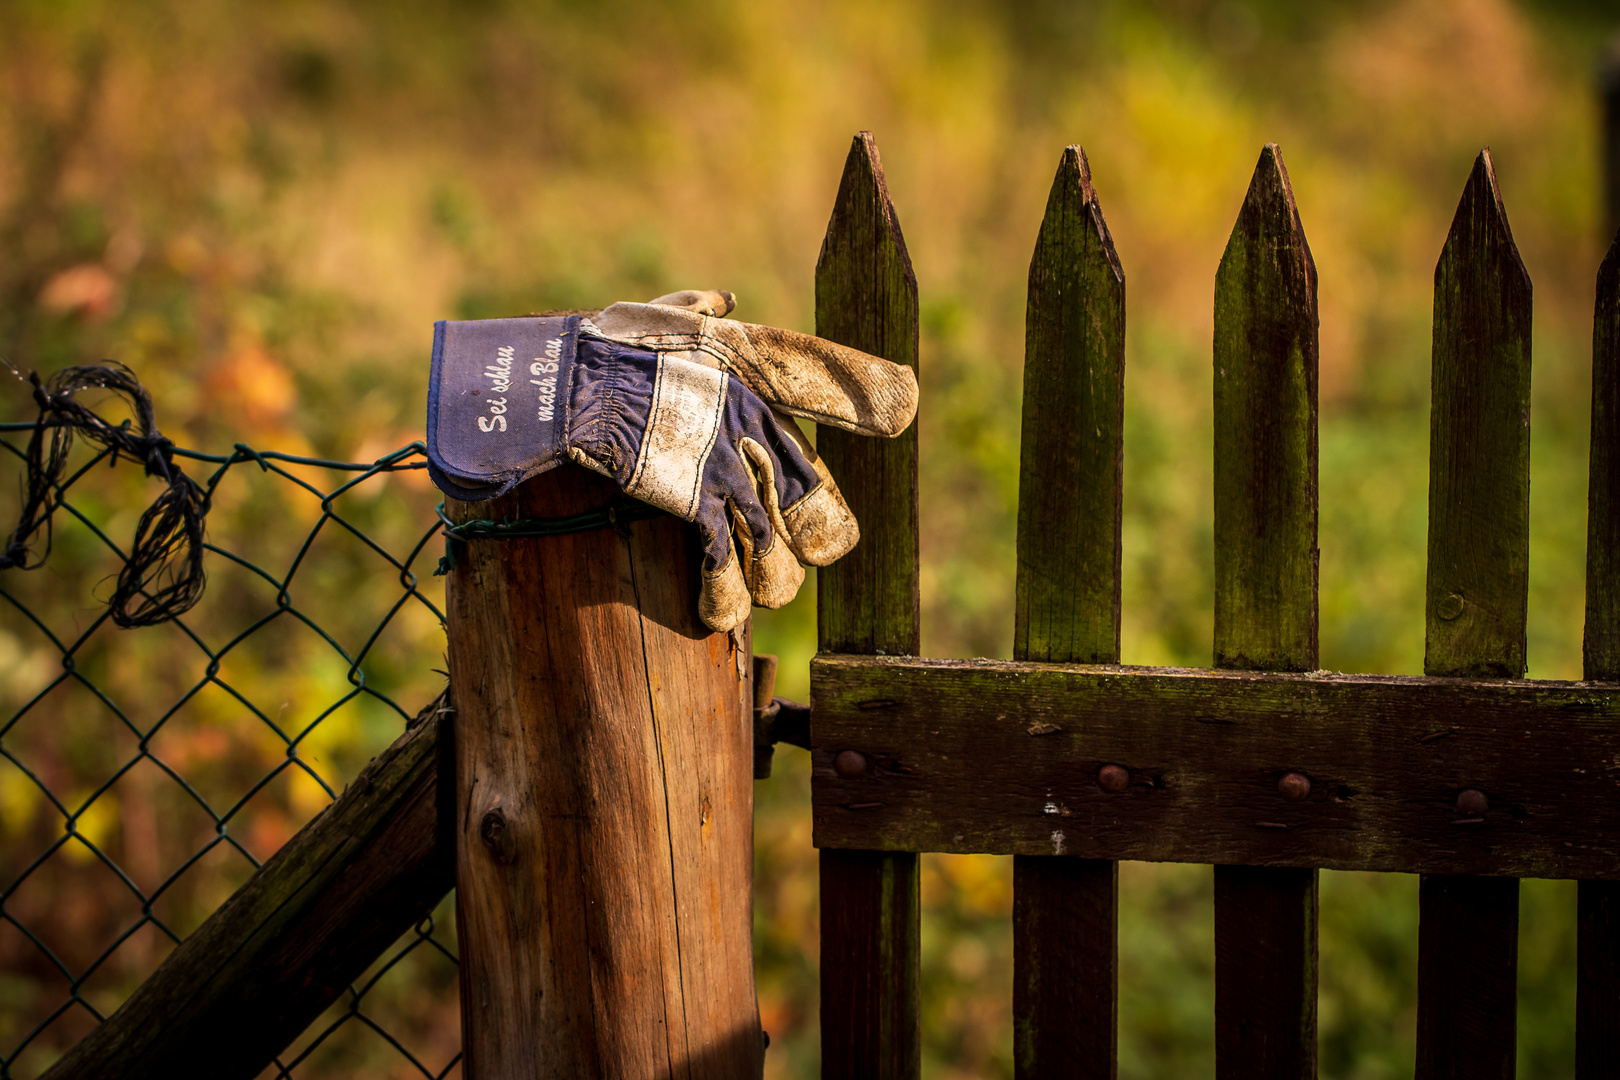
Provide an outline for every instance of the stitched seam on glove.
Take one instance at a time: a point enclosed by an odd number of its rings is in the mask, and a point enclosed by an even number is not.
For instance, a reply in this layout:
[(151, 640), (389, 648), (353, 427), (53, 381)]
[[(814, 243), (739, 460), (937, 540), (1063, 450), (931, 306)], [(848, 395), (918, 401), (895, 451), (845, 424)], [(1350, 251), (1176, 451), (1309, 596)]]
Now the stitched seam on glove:
[(788, 518), (794, 516), (808, 504), (811, 498), (823, 490), (826, 486), (825, 481), (820, 481), (790, 506), (782, 508), (781, 512), (784, 518)]
[(621, 457), (616, 444), (607, 434), (613, 430), (610, 420), (617, 422), (622, 414), (622, 397), (620, 393), (621, 365), (613, 364), (608, 370), (601, 396), (600, 410), (590, 423), (580, 442), (581, 450), (607, 468), (611, 475), (617, 476), (621, 468)]

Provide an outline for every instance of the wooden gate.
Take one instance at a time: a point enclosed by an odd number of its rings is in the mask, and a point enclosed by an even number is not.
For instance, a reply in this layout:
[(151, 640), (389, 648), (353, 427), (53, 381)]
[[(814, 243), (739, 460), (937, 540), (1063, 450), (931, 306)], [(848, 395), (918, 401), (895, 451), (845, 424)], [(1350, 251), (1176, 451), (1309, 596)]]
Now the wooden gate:
[[(1079, 147), (1064, 151), (1029, 272), (1014, 661), (919, 660), (917, 446), (915, 432), (886, 443), (821, 428), (818, 442), (864, 530), (861, 545), (818, 578), (820, 652), (811, 670), (815, 844), (820, 848), (823, 1075), (833, 1078), (918, 1076), (919, 852), (1014, 855), (1015, 1057), (1019, 1077), (1113, 1077), (1116, 1071), (1117, 859), (1215, 864), (1217, 1074), (1224, 1078), (1315, 1076), (1318, 867), (1422, 873), (1417, 1077), (1512, 1077), (1515, 1066), (1518, 877), (1579, 878), (1578, 1076), (1620, 1077), (1620, 468), (1620, 244), (1600, 271), (1595, 338), (1585, 682), (1524, 681), (1527, 601), (1531, 286), (1510, 232), (1488, 150), (1475, 161), (1435, 274), (1425, 677), (1349, 676), (1317, 671), (1317, 276), (1279, 149), (1265, 147), (1215, 280), (1215, 648), (1211, 670), (1119, 665), (1125, 278)], [(817, 269), (817, 333), (901, 363), (917, 364), (917, 289), (872, 138), (863, 132), (851, 150)]]

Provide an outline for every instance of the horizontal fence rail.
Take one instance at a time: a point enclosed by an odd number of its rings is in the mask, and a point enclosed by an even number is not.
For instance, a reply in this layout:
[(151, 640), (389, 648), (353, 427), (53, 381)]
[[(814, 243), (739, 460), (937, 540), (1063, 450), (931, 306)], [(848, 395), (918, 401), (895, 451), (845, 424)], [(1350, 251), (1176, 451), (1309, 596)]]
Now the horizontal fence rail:
[[(815, 842), (824, 848), (860, 845), (890, 849), (1431, 873), (1620, 879), (1620, 684), (1264, 673), (822, 655), (812, 662)], [(853, 749), (868, 763), (859, 773), (840, 774), (836, 757)]]

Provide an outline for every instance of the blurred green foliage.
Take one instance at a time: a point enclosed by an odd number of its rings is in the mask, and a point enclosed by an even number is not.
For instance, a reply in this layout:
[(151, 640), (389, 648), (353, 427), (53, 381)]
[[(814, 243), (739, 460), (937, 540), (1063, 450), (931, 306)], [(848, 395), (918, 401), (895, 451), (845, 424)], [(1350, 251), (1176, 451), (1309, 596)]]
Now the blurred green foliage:
[[(1431, 271), (1474, 154), (1491, 144), (1517, 240), (1537, 288), (1532, 461), (1531, 675), (1579, 678), (1592, 287), (1602, 247), (1593, 73), (1614, 13), (1602, 0), (1170, 0), (707, 3), (309, 0), (251, 7), (218, 0), (7, 0), (0, 16), (0, 355), (25, 370), (108, 356), (131, 364), (154, 391), (167, 432), (208, 450), (238, 442), (368, 461), (419, 437), (431, 321), (587, 305), (694, 285), (737, 290), (742, 318), (810, 330), (813, 262), (851, 133), (875, 130), (922, 292), (923, 651), (1004, 657), (1010, 648), (1025, 271), (1050, 177), (1066, 142), (1085, 144), (1128, 281), (1123, 658), (1130, 663), (1207, 664), (1211, 648), (1209, 356), (1213, 273), (1262, 142), (1281, 143), (1321, 276), (1321, 655), (1329, 669), (1418, 673), (1421, 669)], [(1207, 868), (1128, 865), (1121, 872), (1121, 1076), (1208, 1075), (1212, 1068), (1211, 880)], [(1010, 1076), (1010, 867), (1003, 859), (925, 858), (925, 1070), (931, 1077)], [(1321, 1073), (1360, 1080), (1409, 1072), (1414, 1022), (1416, 881), (1394, 876), (1323, 874)], [(773, 1038), (769, 1076), (816, 1075), (816, 890), (804, 760), (784, 749), (775, 779), (757, 786), (757, 929), (761, 1011)], [(1573, 889), (1534, 881), (1523, 887), (1521, 1073), (1539, 1078), (1572, 1071)], [(783, 656), (780, 693), (803, 698), (814, 640), (813, 581), (797, 603), (756, 619), (758, 646)], [(215, 511), (215, 531), (274, 530), (279, 509), (248, 498)], [(36, 658), (4, 638), (0, 653), (19, 671)], [(439, 645), (422, 642), (416, 664), (433, 667)], [(0, 410), (27, 412), (19, 391)]]

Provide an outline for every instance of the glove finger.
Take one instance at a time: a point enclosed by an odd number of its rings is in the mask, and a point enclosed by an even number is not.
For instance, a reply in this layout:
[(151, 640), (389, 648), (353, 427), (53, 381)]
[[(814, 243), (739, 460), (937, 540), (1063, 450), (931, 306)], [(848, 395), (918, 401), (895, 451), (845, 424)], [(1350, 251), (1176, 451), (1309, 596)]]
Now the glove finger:
[(719, 632), (729, 631), (747, 619), (751, 611), (750, 596), (737, 559), (733, 556), (718, 571), (703, 571), (698, 605), (700, 618), (710, 629)]
[(777, 328), (712, 318), (684, 306), (620, 302), (601, 311), (591, 323), (605, 337), (712, 367), (721, 367), (738, 376), (758, 397), (786, 412), (865, 435), (897, 436), (915, 417), (918, 394), (915, 373), (909, 368), (823, 339)]
[(707, 321), (701, 348), (719, 356), (723, 365), (738, 374), (761, 399), (786, 412), (865, 435), (896, 436), (910, 424), (917, 410), (918, 390), (915, 374), (910, 368), (818, 337), (773, 327), (727, 321)]
[[(714, 447), (704, 470), (696, 517), (706, 552), (698, 610), (705, 623), (715, 629), (728, 629), (748, 617), (751, 601), (767, 608), (778, 608), (795, 598), (805, 575), (787, 544), (780, 541), (754, 487), (754, 478), (734, 446), (724, 437)], [(740, 398), (748, 392), (738, 385), (729, 391)], [(733, 552), (733, 538), (740, 552)]]
[[(790, 546), (779, 537), (758, 491), (760, 475), (739, 450), (738, 438), (751, 432), (766, 439), (762, 424), (775, 422), (767, 407), (740, 382), (712, 369), (697, 368), (666, 360), (665, 370), (697, 372), (720, 381), (725, 397), (722, 435), (714, 442), (703, 467), (695, 516), (704, 532), (707, 571), (723, 566), (731, 555), (731, 533), (741, 551), (740, 572), (754, 602), (769, 608), (779, 607), (793, 599), (803, 582), (803, 572)], [(801, 460), (800, 480), (815, 483), (815, 471)], [(775, 483), (769, 483), (771, 498), (775, 500)], [(773, 474), (767, 465), (766, 479)]]
[(788, 546), (774, 530), (762, 507), (755, 507), (763, 523), (762, 533), (744, 511), (733, 503), (731, 509), (739, 555), (744, 577), (754, 604), (771, 609), (779, 608), (795, 598), (804, 580), (804, 570)]
[(727, 291), (715, 290), (683, 290), (657, 297), (647, 303), (652, 305), (681, 308), (703, 315), (722, 318), (736, 308), (735, 295)]
[(704, 499), (706, 504), (696, 518), (705, 552), (698, 603), (700, 618), (710, 629), (721, 632), (728, 631), (749, 617), (751, 608), (749, 591), (738, 559), (733, 554), (731, 537), (724, 518), (724, 506), (716, 499)]
[[(729, 510), (744, 577), (755, 603), (762, 607), (779, 608), (794, 598), (803, 582), (804, 572), (788, 545), (778, 534), (759, 494), (760, 474), (738, 448), (728, 445), (716, 447), (716, 457), (721, 459), (707, 476), (722, 492)], [(733, 407), (739, 416), (746, 417), (749, 402), (756, 413), (765, 407), (738, 385), (733, 387)], [(753, 441), (743, 437), (743, 444)]]
[[(795, 470), (776, 467), (784, 456), (773, 455), (765, 445), (746, 436), (740, 440), (740, 448), (759, 478), (759, 488), (775, 532), (783, 538), (798, 560), (810, 565), (826, 566), (847, 553), (859, 541), (859, 526), (819, 457), (805, 461), (811, 482), (788, 475)], [(800, 440), (802, 436), (789, 420), (783, 426)]]

